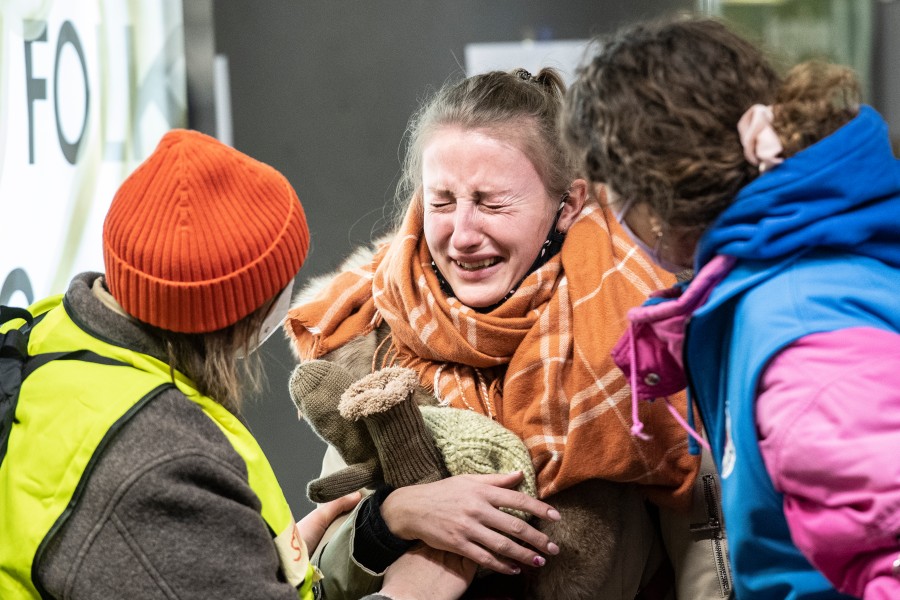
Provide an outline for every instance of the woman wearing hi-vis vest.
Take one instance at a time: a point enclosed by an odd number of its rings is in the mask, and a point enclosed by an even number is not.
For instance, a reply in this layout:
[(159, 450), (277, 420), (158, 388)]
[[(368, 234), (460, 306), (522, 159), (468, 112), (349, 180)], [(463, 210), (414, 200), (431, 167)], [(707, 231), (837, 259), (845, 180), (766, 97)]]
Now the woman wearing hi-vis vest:
[[(347, 497), (319, 508), (297, 525), (262, 449), (240, 420), (241, 388), (259, 379), (251, 353), (284, 318), (295, 276), (306, 257), (310, 237), (302, 207), (289, 182), (276, 170), (197, 132), (175, 130), (165, 135), (156, 150), (120, 187), (108, 212), (102, 233), (106, 274), (84, 273), (75, 277), (64, 295), (44, 299), (26, 310), (3, 308), (0, 314), (0, 596), (5, 600), (29, 598), (311, 598), (311, 584), (322, 575), (309, 565), (308, 554), (334, 516), (353, 507), (359, 498)], [(444, 556), (415, 554), (393, 572), (392, 595), (403, 599), (422, 577), (441, 580), (452, 594), (457, 565)]]

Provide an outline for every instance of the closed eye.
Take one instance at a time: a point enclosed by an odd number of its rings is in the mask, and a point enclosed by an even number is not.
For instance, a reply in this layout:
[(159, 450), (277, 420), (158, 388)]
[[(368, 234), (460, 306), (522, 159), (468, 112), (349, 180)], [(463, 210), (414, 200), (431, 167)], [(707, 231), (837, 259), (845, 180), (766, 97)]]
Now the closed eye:
[(515, 202), (514, 197), (509, 190), (493, 190), (478, 192), (475, 195), (475, 199), (480, 209), (489, 212), (499, 212), (509, 209)]
[(511, 201), (506, 197), (499, 194), (491, 194), (489, 195), (483, 195), (478, 203), (479, 209), (489, 212), (497, 212), (506, 210), (511, 207)]
[(452, 193), (448, 190), (437, 190), (433, 189), (427, 191), (427, 198), (429, 207), (436, 209), (445, 208), (455, 203), (456, 199)]

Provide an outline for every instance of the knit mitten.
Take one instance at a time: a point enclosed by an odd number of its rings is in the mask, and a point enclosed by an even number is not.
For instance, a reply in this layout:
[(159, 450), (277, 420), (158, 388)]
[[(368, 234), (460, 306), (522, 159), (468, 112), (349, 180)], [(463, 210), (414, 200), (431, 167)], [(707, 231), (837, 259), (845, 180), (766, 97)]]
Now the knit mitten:
[(419, 382), (416, 372), (402, 367), (387, 367), (365, 377), (350, 386), (343, 395), (339, 405), (340, 414), (347, 420), (364, 424), (370, 434), (377, 451), (385, 482), (394, 487), (399, 487), (436, 481), (449, 475), (413, 396)]
[[(433, 437), (435, 445), (440, 451), (443, 461), (451, 475), (508, 473), (522, 470), (524, 477), (517, 489), (521, 492), (537, 497), (534, 468), (528, 451), (523, 441), (515, 434), (487, 416), (472, 411), (448, 407), (423, 406), (420, 410), (427, 426)], [(510, 509), (503, 510), (528, 521), (528, 514)]]
[(302, 417), (324, 441), (336, 448), (348, 467), (327, 476), (313, 480), (308, 484), (307, 493), (312, 502), (326, 502), (381, 481), (382, 475), (377, 459), (377, 453), (372, 439), (364, 424), (350, 421), (342, 417), (338, 409), (341, 396), (354, 381), (348, 372), (337, 364), (321, 360), (314, 360), (299, 364), (293, 371), (289, 384), (290, 394)]

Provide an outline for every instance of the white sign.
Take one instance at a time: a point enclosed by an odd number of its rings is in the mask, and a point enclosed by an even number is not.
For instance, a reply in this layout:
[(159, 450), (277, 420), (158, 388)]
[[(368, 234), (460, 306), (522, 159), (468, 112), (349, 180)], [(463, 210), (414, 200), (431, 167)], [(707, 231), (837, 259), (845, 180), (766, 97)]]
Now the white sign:
[(85, 270), (103, 271), (101, 225), (113, 196), (121, 181), (151, 152), (167, 129), (185, 126), (187, 111), (182, 6), (180, 0), (42, 0), (0, 0), (2, 23), (0, 43), (0, 304), (24, 306), (46, 295), (64, 292), (71, 276)]
[(560, 71), (567, 85), (574, 80), (575, 71), (585, 57), (590, 42), (586, 40), (526, 41), (519, 42), (481, 43), (467, 45), (465, 49), (466, 70), (467, 76), (495, 70), (509, 71), (516, 68), (523, 68), (536, 75), (544, 67), (553, 67)]

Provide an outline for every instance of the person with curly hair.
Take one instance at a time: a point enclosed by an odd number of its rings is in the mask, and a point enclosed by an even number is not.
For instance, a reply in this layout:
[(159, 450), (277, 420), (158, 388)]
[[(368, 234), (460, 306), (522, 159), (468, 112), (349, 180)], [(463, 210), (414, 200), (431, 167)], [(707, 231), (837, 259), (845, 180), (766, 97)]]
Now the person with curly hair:
[(563, 130), (593, 185), (603, 186), (617, 219), (660, 265), (676, 270), (692, 268), (696, 276), (629, 312), (630, 327), (615, 350), (616, 360), (629, 376), (635, 400), (654, 397), (654, 387), (687, 387), (699, 410), (722, 478), (725, 519), (737, 599), (900, 598), (900, 361), (900, 311), (895, 297), (900, 275), (900, 165), (892, 152), (885, 122), (874, 109), (861, 103), (856, 76), (847, 68), (821, 62), (802, 63), (781, 78), (757, 48), (714, 19), (690, 18), (632, 26), (606, 38), (580, 71), (567, 99)]

